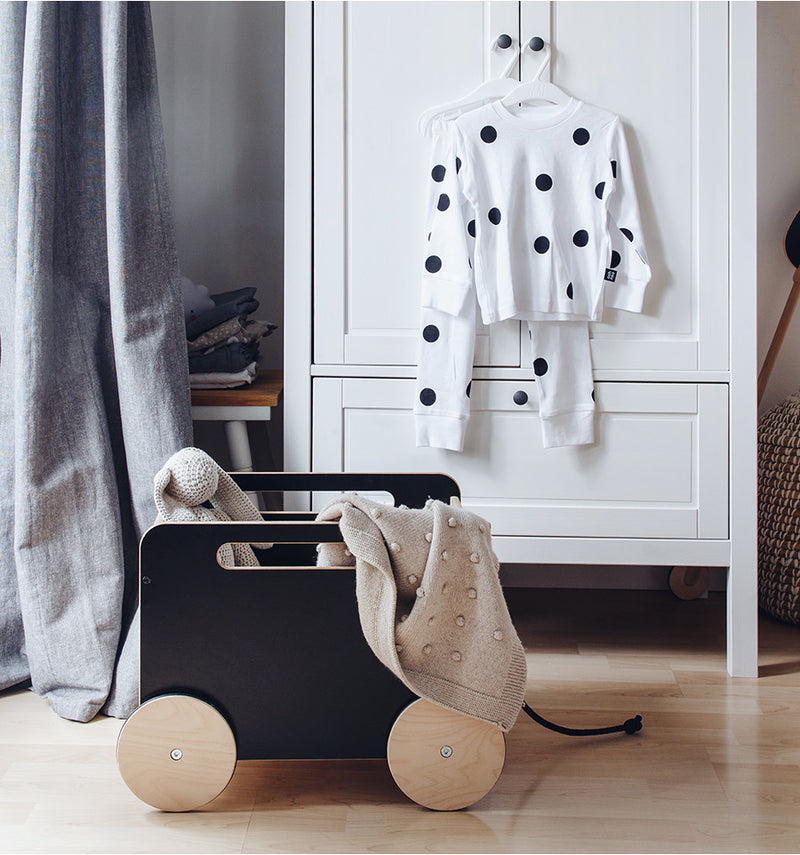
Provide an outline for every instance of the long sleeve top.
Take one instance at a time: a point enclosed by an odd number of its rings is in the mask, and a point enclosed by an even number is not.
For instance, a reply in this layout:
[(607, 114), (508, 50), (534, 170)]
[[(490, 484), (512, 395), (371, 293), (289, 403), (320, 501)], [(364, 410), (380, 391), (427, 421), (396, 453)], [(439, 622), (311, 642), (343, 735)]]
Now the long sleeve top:
[(422, 287), (422, 306), (460, 315), (466, 302), (476, 295), (484, 324), (511, 318), (526, 320), (600, 320), (604, 306), (641, 312), (644, 290), (650, 278), (631, 166), (621, 121), (616, 115), (573, 98), (564, 105), (537, 106), (514, 113), (499, 102), (492, 102), (441, 126), (443, 159), (432, 166), (431, 177), (438, 187), (430, 217)]

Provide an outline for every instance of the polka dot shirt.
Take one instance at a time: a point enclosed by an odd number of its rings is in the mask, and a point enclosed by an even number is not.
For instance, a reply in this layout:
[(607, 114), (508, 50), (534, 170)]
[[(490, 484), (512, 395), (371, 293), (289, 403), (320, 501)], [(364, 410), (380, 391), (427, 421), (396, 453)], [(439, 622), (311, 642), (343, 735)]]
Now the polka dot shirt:
[(498, 101), (471, 111), (438, 129), (445, 138), (436, 149), (441, 160), (432, 165), (429, 179), (435, 186), (425, 254), (422, 291), (423, 306), (458, 316), (476, 295), (484, 324), (514, 317), (523, 320), (600, 320), (605, 306), (640, 312), (645, 288), (650, 278), (632, 172), (622, 124), (617, 116), (573, 98), (564, 105), (505, 107)]

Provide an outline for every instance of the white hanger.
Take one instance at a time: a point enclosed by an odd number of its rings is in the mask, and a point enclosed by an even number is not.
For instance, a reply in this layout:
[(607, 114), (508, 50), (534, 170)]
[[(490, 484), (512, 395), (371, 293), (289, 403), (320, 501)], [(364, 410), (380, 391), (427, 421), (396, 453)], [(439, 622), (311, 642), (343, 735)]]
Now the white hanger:
[[(484, 103), (495, 100), (514, 90), (518, 87), (518, 81), (510, 77), (520, 55), (520, 51), (516, 51), (499, 78), (494, 78), (486, 81), (468, 94), (454, 101), (427, 109), (418, 119), (418, 132), (425, 137), (430, 134), (432, 125), (437, 119), (452, 115), (458, 115), (470, 108), (480, 106)], [(492, 47), (496, 48), (499, 40), (495, 40)]]
[(501, 103), (505, 106), (533, 101), (545, 101), (555, 104), (565, 104), (570, 100), (570, 96), (555, 84), (541, 80), (540, 76), (550, 61), (551, 55), (551, 50), (548, 44), (544, 42), (545, 56), (534, 78), (530, 81), (520, 84), (502, 97)]

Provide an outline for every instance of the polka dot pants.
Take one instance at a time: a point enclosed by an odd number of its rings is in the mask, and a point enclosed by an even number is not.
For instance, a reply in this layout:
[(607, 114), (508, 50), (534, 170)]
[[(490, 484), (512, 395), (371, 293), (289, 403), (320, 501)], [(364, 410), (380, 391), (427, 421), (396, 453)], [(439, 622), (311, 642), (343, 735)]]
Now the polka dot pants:
[[(475, 340), (476, 304), (472, 300), (459, 317), (429, 307), (422, 309), (418, 372), (414, 409), (417, 446), (445, 448), (461, 452), (470, 415), (471, 381)], [(543, 448), (594, 443), (594, 415), (595, 407), (588, 323), (581, 321), (527, 321), (527, 335), (530, 345), (530, 363), (538, 392), (538, 405)], [(529, 404), (527, 398), (513, 401), (518, 406)]]

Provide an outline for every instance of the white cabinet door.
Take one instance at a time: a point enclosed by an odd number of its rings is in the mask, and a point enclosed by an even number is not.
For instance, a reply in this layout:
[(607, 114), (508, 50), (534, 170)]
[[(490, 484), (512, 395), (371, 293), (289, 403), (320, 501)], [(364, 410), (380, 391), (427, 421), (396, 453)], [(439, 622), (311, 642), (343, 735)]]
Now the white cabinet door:
[[(552, 78), (569, 93), (619, 114), (624, 121), (636, 177), (653, 277), (641, 316), (608, 309), (603, 322), (593, 326), (593, 356), (596, 372), (728, 370), (727, 213), (727, 4), (706, 2), (424, 2), (385, 2), (315, 3), (314, 92), (314, 363), (333, 365), (416, 365), (419, 316), (419, 267), (424, 245), (423, 201), (429, 144), (415, 129), (422, 110), (469, 92), (484, 78), (501, 73), (509, 52), (488, 49), (494, 37), (504, 32), (526, 43), (537, 34), (553, 44)], [(519, 324), (508, 322), (477, 334), (476, 365), (519, 366)], [(523, 50), (522, 78), (531, 78), (539, 62), (539, 54)]]
[[(622, 118), (634, 167), (647, 248), (653, 274), (641, 315), (607, 309), (603, 323), (593, 326), (593, 356), (595, 369), (630, 370), (728, 370), (728, 186), (728, 34), (728, 4), (708, 2), (525, 2), (521, 4), (521, 39), (537, 35), (553, 43), (552, 79), (572, 95), (616, 113)], [(536, 55), (527, 50), (523, 59), (522, 78), (532, 75)]]
[[(417, 133), (417, 118), (427, 108), (467, 94), (485, 79), (499, 75), (518, 46), (519, 3), (511, 2), (323, 2), (314, 4), (314, 362), (318, 364), (416, 365), (419, 334), (419, 282), (424, 256), (425, 225), (424, 191), (429, 170), (430, 141)], [(477, 333), (476, 364), (519, 366), (519, 323), (509, 322)], [(491, 49), (492, 40), (504, 33), (514, 38), (507, 50)]]
[[(413, 417), (408, 406), (414, 395), (414, 381), (403, 379), (347, 379), (319, 378), (314, 381), (314, 469), (318, 471), (440, 471), (455, 477), (462, 490), (464, 504), (491, 521), (494, 535), (564, 537), (721, 539), (728, 538), (727, 384), (597, 383), (597, 442), (591, 446), (542, 449), (535, 382), (474, 381), (472, 391), (472, 413), (463, 453), (414, 446)], [(520, 407), (512, 398), (520, 388), (528, 393), (528, 402)]]

